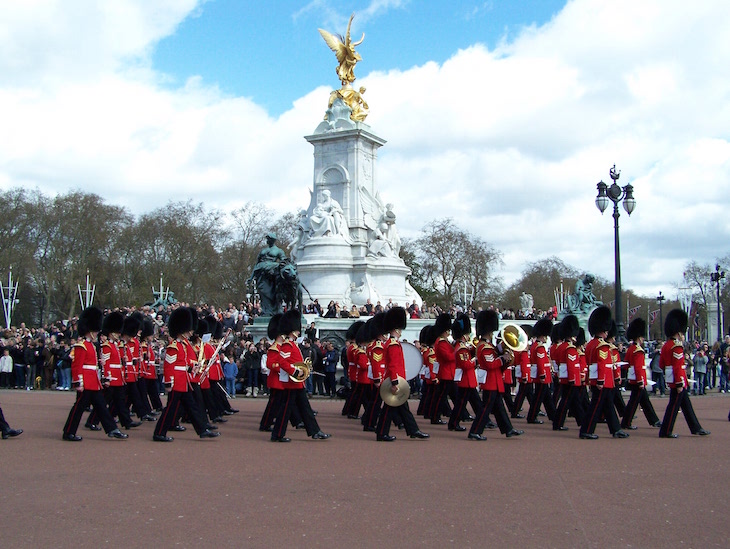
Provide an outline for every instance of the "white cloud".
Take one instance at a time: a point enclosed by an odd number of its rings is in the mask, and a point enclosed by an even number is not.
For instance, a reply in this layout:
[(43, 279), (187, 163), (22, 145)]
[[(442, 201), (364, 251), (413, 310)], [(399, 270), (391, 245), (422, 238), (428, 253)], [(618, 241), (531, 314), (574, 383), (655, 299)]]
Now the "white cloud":
[[(684, 3), (574, 0), (546, 26), (529, 28), (491, 51), (479, 43), (457, 52), (445, 64), (429, 63), (405, 71), (373, 72), (358, 79), (367, 89), (372, 130), (389, 141), (379, 152), (378, 178), (384, 200), (395, 203), (401, 234), (412, 237), (431, 219), (450, 216), (506, 253), (504, 276), (509, 284), (527, 262), (554, 255), (609, 279), (613, 278), (613, 231), (610, 211), (601, 216), (593, 204), (598, 179), (606, 181), (613, 162), (622, 170), (620, 184), (634, 183), (637, 209), (630, 218), (621, 210), (623, 284), (651, 296), (661, 288), (667, 296), (688, 259), (710, 262), (726, 253), (730, 229), (723, 190), (730, 175), (728, 82), (730, 13), (722, 2)], [(155, 44), (198, 8), (197, 2), (5, 2), (0, 9), (0, 120), (0, 184), (5, 188), (23, 184), (53, 193), (75, 188), (93, 191), (138, 213), (163, 205), (171, 198), (191, 198), (227, 210), (255, 198), (284, 212), (308, 205), (313, 151), (302, 136), (311, 134), (323, 115), (329, 91), (321, 87), (296, 100), (292, 109), (276, 119), (246, 97), (231, 97), (193, 75), (180, 90), (166, 90), (159, 83), (166, 77), (154, 72), (147, 57)], [(372, 2), (372, 14), (401, 6), (400, 2)]]

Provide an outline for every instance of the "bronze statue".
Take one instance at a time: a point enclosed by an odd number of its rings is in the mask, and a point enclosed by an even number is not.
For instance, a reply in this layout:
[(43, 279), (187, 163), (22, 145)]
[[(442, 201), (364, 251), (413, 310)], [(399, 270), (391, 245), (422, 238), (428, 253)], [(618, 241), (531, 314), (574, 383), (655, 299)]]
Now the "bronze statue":
[(276, 244), (277, 236), (270, 232), (266, 237), (267, 246), (260, 251), (255, 265), (249, 280), (255, 280), (256, 284), (256, 288), (261, 300), (262, 314), (268, 316), (281, 312), (281, 302), (277, 303), (276, 296), (276, 281), (278, 274), (280, 263), (287, 260), (285, 253)]
[(317, 29), (331, 50), (335, 53), (339, 64), (336, 71), (344, 88), (348, 84), (353, 82), (356, 78), (354, 75), (354, 68), (357, 62), (363, 60), (354, 48), (364, 41), (364, 32), (360, 41), (352, 43), (350, 37), (350, 29), (352, 21), (354, 17), (354, 12), (350, 18), (345, 37), (338, 34), (334, 35), (322, 29)]

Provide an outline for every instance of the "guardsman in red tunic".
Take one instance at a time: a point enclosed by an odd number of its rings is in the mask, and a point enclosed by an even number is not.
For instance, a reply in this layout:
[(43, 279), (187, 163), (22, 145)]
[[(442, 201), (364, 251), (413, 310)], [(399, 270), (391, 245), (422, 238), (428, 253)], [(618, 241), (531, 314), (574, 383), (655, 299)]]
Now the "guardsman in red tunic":
[(123, 345), (119, 347), (122, 354), (123, 365), (125, 370), (125, 378), (127, 393), (127, 401), (131, 406), (132, 411), (143, 421), (148, 421), (152, 422), (156, 420), (154, 416), (150, 414), (151, 410), (147, 401), (142, 398), (138, 383), (139, 375), (139, 365), (141, 361), (141, 357), (140, 344), (137, 336), (142, 326), (140, 313), (133, 313), (125, 317), (123, 324), (121, 338)]
[[(121, 334), (124, 319), (124, 315), (116, 310), (106, 315), (103, 320), (101, 333), (107, 337), (101, 347), (101, 360), (110, 398), (110, 414), (119, 416), (119, 421), (125, 429), (141, 426), (142, 422), (136, 422), (132, 420), (126, 398), (125, 382), (122, 367), (120, 352), (116, 344)], [(90, 419), (87, 423), (94, 423)]]
[(521, 435), (524, 431), (514, 429), (510, 420), (501, 395), (504, 391), (503, 377), (502, 373), (510, 360), (509, 352), (502, 353), (492, 342), (494, 333), (499, 330), (499, 319), (496, 312), (492, 310), (479, 311), (476, 320), (476, 334), (479, 339), (476, 350), (477, 379), (482, 390), (482, 404), (468, 435), (468, 439), (481, 441), (486, 440), (483, 432), (488, 423), (489, 415), (493, 413), (501, 433), (505, 434), (508, 438)]
[(433, 365), (435, 361), (435, 354), (433, 349), (434, 339), (433, 326), (429, 325), (423, 327), (419, 335), (419, 340), (421, 345), (422, 365), (421, 375), (422, 385), (421, 397), (416, 415), (420, 415), (429, 420), (428, 413), (432, 401), (437, 379), (433, 371)]
[(475, 350), (469, 341), (471, 334), (471, 322), (469, 316), (460, 312), (452, 324), (452, 335), (454, 339), (454, 345), (456, 360), (456, 372), (455, 379), (458, 397), (448, 423), (448, 430), (453, 431), (466, 431), (466, 428), (460, 425), (460, 419), (465, 410), (468, 401), (474, 412), (475, 417), (479, 417), (482, 410), (482, 405), (477, 390), (476, 361), (474, 356)]
[[(375, 387), (366, 347), (369, 342), (369, 329), (365, 328), (365, 321), (354, 323), (358, 325), (357, 330), (354, 334), (354, 342), (355, 346), (353, 354), (356, 366), (356, 380), (361, 391), (360, 401), (363, 407), (363, 414), (361, 418), (361, 423), (364, 431), (369, 431), (368, 415), (371, 411), (376, 398), (377, 389)], [(359, 405), (356, 398), (355, 405), (355, 414), (359, 413)], [(362, 335), (366, 340), (357, 339), (362, 329)]]
[(283, 382), (280, 379), (280, 372), (281, 356), (279, 352), (279, 347), (283, 343), (284, 339), (283, 335), (278, 332), (279, 324), (282, 314), (278, 312), (270, 318), (267, 330), (267, 338), (273, 342), (267, 350), (266, 361), (266, 365), (270, 372), (267, 378), (267, 387), (269, 394), (269, 398), (258, 429), (263, 432), (272, 432), (274, 423), (278, 413), (278, 408), (283, 400), (279, 394), (284, 388)]
[[(370, 319), (366, 323), (367, 332), (360, 334), (360, 338), (366, 338), (370, 341), (365, 347), (372, 374), (373, 384), (375, 395), (375, 399), (368, 415), (364, 430), (374, 432), (376, 428), (378, 420), (382, 411), (383, 402), (380, 396), (380, 386), (385, 377), (385, 350), (384, 346), (388, 339), (388, 335), (384, 327), (384, 321), (385, 313), (377, 313)], [(399, 417), (395, 419), (398, 425), (403, 425)]]
[(271, 440), (277, 442), (291, 442), (286, 436), (286, 429), (293, 407), (298, 410), (308, 435), (315, 440), (329, 439), (331, 435), (322, 432), (319, 426), (309, 403), (304, 385), (305, 379), (295, 381), (291, 378), (301, 375), (301, 368), (295, 365), (304, 362), (300, 350), (296, 343), (301, 331), (301, 312), (295, 309), (284, 313), (279, 322), (278, 332), (284, 336), (284, 341), (279, 347), (280, 358), (276, 360), (280, 378), (284, 386), (279, 414), (276, 418), (272, 433)]
[(163, 406), (159, 394), (158, 382), (156, 369), (155, 352), (153, 347), (154, 331), (154, 324), (150, 318), (144, 318), (141, 332), (142, 376), (140, 383), (141, 391), (146, 394), (150, 402), (154, 412), (162, 412)]
[(576, 343), (580, 328), (578, 318), (574, 315), (566, 315), (558, 326), (563, 340), (562, 348), (558, 350), (559, 366), (560, 397), (553, 422), (553, 430), (560, 431), (569, 430), (564, 425), (568, 411), (571, 410), (580, 427), (585, 412), (582, 407), (579, 395), (582, 371), (579, 352)]
[(595, 336), (596, 343), (591, 346), (593, 356), (588, 356), (587, 360), (595, 364), (596, 389), (580, 430), (580, 439), (595, 439), (599, 437), (594, 432), (596, 425), (601, 417), (605, 417), (607, 425), (614, 438), (626, 438), (630, 435), (621, 429), (614, 404), (614, 359), (610, 345), (602, 338), (610, 331), (612, 323), (610, 308), (601, 305), (592, 312), (588, 322), (589, 330)]
[[(390, 336), (384, 347), (385, 353), (385, 378), (390, 380), (391, 386), (391, 392), (394, 396), (401, 390), (406, 390), (400, 386), (401, 382), (407, 388), (403, 350), (399, 340), (403, 329), (406, 327), (407, 318), (405, 308), (394, 306), (386, 312), (383, 321), (383, 328)], [(383, 408), (376, 429), (376, 440), (381, 441), (393, 441), (397, 437), (389, 435), (390, 426), (394, 416), (399, 416), (402, 421), (407, 433), (411, 438), (424, 439), (429, 438), (429, 435), (420, 431), (415, 419), (411, 413), (406, 399), (400, 406), (394, 407), (384, 402)]]
[(668, 313), (665, 320), (664, 329), (665, 334), (668, 339), (663, 345), (660, 355), (660, 366), (664, 369), (665, 379), (670, 388), (670, 397), (658, 435), (663, 438), (677, 438), (678, 435), (673, 433), (674, 426), (680, 407), (692, 434), (705, 436), (711, 433), (702, 428), (694, 412), (689, 395), (689, 387), (686, 375), (683, 343), (688, 324), (688, 315), (682, 309), (674, 309)]
[(92, 405), (98, 416), (107, 435), (112, 438), (125, 439), (129, 437), (118, 429), (115, 422), (108, 409), (102, 393), (102, 387), (95, 342), (102, 326), (103, 314), (101, 310), (95, 307), (89, 307), (80, 313), (77, 328), (78, 332), (81, 339), (74, 345), (71, 352), (72, 364), (72, 380), (77, 392), (76, 401), (70, 412), (63, 430), (63, 439), (69, 441), (81, 441), (82, 437), (76, 434), (82, 415), (87, 406)]
[(202, 438), (214, 438), (221, 434), (207, 429), (203, 411), (199, 408), (191, 390), (189, 373), (194, 363), (194, 353), (188, 339), (193, 333), (193, 317), (191, 311), (186, 307), (179, 307), (171, 313), (168, 322), (168, 331), (172, 340), (166, 349), (165, 360), (170, 367), (171, 389), (166, 407), (158, 420), (153, 436), (153, 441), (170, 442), (174, 439), (167, 436), (167, 431), (172, 428), (181, 412), (181, 408), (186, 411), (197, 434)]
[[(528, 343), (528, 347), (526, 350), (514, 353), (515, 361), (515, 375), (520, 384), (512, 407), (511, 414), (511, 418), (523, 418), (525, 417), (521, 412), (523, 404), (526, 398), (530, 404), (534, 396), (534, 386), (531, 374), (530, 353), (531, 348), (534, 342)], [(532, 326), (528, 325), (520, 325), (527, 335), (528, 339), (531, 339)]]
[(342, 413), (350, 419), (360, 419), (359, 415), (360, 409), (367, 397), (365, 393), (369, 389), (367, 381), (367, 364), (364, 373), (358, 365), (358, 346), (355, 341), (356, 335), (361, 326), (366, 323), (363, 321), (356, 321), (350, 326), (346, 332), (346, 354), (348, 362), (348, 376), (351, 386), (351, 390)]
[(613, 365), (614, 385), (614, 405), (616, 409), (617, 415), (620, 419), (625, 413), (625, 403), (622, 396), (621, 385), (622, 381), (621, 372), (621, 360), (619, 351), (616, 345), (617, 327), (615, 321), (612, 321), (611, 327), (607, 335), (606, 340), (610, 347)]
[(644, 415), (651, 426), (660, 427), (661, 423), (650, 401), (646, 387), (647, 381), (645, 352), (643, 348), (644, 336), (647, 328), (646, 321), (642, 318), (636, 318), (629, 325), (626, 332), (627, 339), (631, 342), (626, 352), (625, 359), (628, 365), (627, 379), (631, 391), (629, 400), (624, 413), (621, 425), (622, 429), (636, 430), (636, 426), (632, 425), (633, 418), (637, 411), (639, 405), (641, 405)]
[(552, 369), (546, 342), (548, 337), (552, 332), (553, 322), (548, 318), (538, 320), (533, 329), (532, 334), (537, 339), (531, 350), (531, 364), (535, 370), (535, 394), (527, 415), (527, 423), (540, 424), (544, 422), (537, 418), (541, 405), (544, 405), (548, 419), (553, 420), (555, 415), (555, 409), (550, 389), (552, 382)]
[(559, 380), (559, 367), (563, 362), (565, 346), (565, 342), (563, 339), (560, 328), (560, 323), (554, 324), (550, 335), (551, 343), (549, 350), (549, 354), (551, 366), (552, 381), (551, 386), (551, 394), (553, 402), (556, 407), (558, 402), (560, 385)]
[[(228, 395), (223, 385), (223, 381), (224, 377), (221, 363), (220, 354), (224, 351), (224, 346), (221, 350), (208, 370), (208, 377), (211, 387), (211, 396), (216, 402), (219, 410), (222, 410), (222, 415), (232, 415), (240, 411), (230, 405), (229, 397), (234, 395)], [(207, 343), (205, 352), (208, 359), (215, 351), (213, 344), (218, 345), (223, 337), (227, 337), (228, 333), (224, 334), (223, 325), (214, 315), (208, 315), (205, 320), (212, 331), (211, 343)]]
[(434, 396), (429, 413), (432, 424), (446, 424), (441, 418), (441, 414), (450, 397), (454, 404), (458, 399), (454, 378), (456, 366), (456, 358), (453, 345), (449, 342), (448, 338), (451, 327), (451, 318), (449, 314), (443, 313), (437, 317), (435, 324), (435, 330), (438, 335), (434, 348), (438, 369), (437, 376), (439, 381)]

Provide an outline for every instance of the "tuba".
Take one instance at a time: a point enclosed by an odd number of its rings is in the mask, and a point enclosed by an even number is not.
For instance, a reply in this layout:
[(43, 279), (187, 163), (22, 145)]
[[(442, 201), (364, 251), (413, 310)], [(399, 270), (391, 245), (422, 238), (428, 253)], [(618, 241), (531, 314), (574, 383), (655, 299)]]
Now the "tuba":
[(498, 337), (502, 342), (502, 349), (510, 358), (509, 365), (514, 365), (514, 353), (524, 351), (527, 347), (529, 339), (525, 331), (519, 326), (515, 324), (506, 324), (499, 332)]

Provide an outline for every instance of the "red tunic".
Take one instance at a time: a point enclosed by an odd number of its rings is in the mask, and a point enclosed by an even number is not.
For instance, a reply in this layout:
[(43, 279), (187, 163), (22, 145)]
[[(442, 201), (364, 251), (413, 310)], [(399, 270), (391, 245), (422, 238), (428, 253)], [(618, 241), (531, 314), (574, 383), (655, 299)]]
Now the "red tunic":
[(169, 344), (166, 349), (165, 362), (165, 382), (169, 379), (172, 385), (172, 390), (178, 392), (187, 392), (189, 384), (188, 371), (190, 363), (188, 359), (188, 354), (184, 340), (177, 339), (177, 340)]
[(405, 370), (405, 364), (403, 352), (400, 342), (395, 338), (390, 338), (385, 344), (384, 350), (385, 356), (385, 377), (394, 382), (399, 376), (405, 379), (406, 375)]
[[(555, 349), (553, 360), (556, 362), (559, 381), (562, 384), (570, 384), (570, 377), (567, 364), (567, 359), (566, 355), (568, 347), (571, 345), (569, 341), (562, 341)], [(552, 347), (551, 352), (552, 354)]]
[(516, 369), (515, 374), (518, 379), (523, 383), (531, 383), (532, 379), (530, 369), (530, 354), (528, 350), (514, 352), (516, 366), (519, 370)]
[(471, 349), (465, 342), (458, 342), (455, 347), (456, 367), (457, 368), (462, 370), (462, 376), (461, 380), (457, 382), (457, 386), (463, 388), (477, 388), (477, 381), (475, 369), (476, 365), (475, 360), (471, 355)]
[(453, 380), (456, 366), (456, 358), (454, 348), (446, 338), (439, 338), (435, 345), (434, 349), (436, 357), (436, 360), (439, 364), (438, 378), (442, 381), (449, 381)]
[(503, 366), (503, 361), (498, 355), (496, 349), (492, 343), (487, 341), (481, 340), (477, 347), (477, 361), (479, 368), (487, 371), (485, 383), (481, 384), (482, 389), (488, 391), (493, 391), (504, 392), (503, 378), (501, 374), (501, 370)]
[(597, 374), (597, 369), (596, 348), (602, 340), (599, 338), (595, 337), (587, 342), (585, 349), (585, 356), (588, 369), (588, 384), (592, 386), (596, 386)]
[(580, 354), (576, 346), (570, 342), (566, 342), (567, 344), (564, 349), (564, 357), (567, 373), (567, 377), (565, 380), (561, 379), (561, 383), (570, 384), (577, 386), (581, 385), (582, 369), (580, 358)]
[[(625, 359), (628, 364), (629, 371), (628, 378), (628, 383), (631, 385), (639, 385), (642, 387), (646, 386), (647, 376), (645, 366), (645, 352), (640, 346), (635, 343), (631, 343), (626, 352)], [(631, 371), (632, 367), (635, 375), (633, 377), (636, 379), (631, 379)]]
[(284, 360), (281, 355), (279, 345), (276, 341), (268, 348), (266, 365), (270, 372), (267, 378), (267, 387), (270, 389), (278, 389), (280, 390), (285, 388), (284, 382), (280, 378), (281, 365), (283, 364)]
[(379, 340), (375, 340), (367, 346), (366, 352), (370, 362), (374, 381), (380, 383), (385, 377), (385, 373), (386, 369), (385, 364), (385, 351), (383, 346), (383, 342)]
[(547, 349), (544, 342), (536, 342), (537, 344), (533, 346), (531, 357), (531, 362), (537, 366), (536, 371), (537, 373), (535, 383), (548, 384), (552, 383), (551, 364)]
[(94, 343), (88, 340), (82, 340), (73, 345), (71, 352), (72, 366), (71, 364), (72, 382), (79, 385), (79, 389), (97, 391), (102, 389), (99, 375), (98, 360)]
[(355, 356), (355, 351), (357, 347), (353, 342), (346, 347), (346, 354), (348, 362), (348, 377), (351, 381), (358, 382), (358, 374), (356, 361)]
[(153, 346), (147, 342), (143, 342), (141, 345), (143, 378), (155, 380), (157, 376), (155, 365), (155, 356)]
[(108, 381), (110, 386), (120, 387), (125, 384), (122, 368), (120, 353), (118, 348), (114, 342), (108, 340), (101, 346), (101, 361), (104, 373), (103, 378)]
[(366, 350), (362, 347), (355, 345), (353, 352), (356, 369), (356, 379), (357, 383), (369, 385), (373, 383), (373, 381), (368, 375), (369, 362)]
[(672, 388), (687, 388), (688, 385), (685, 368), (684, 351), (683, 345), (675, 340), (668, 340), (663, 346), (660, 353), (660, 366), (664, 371), (667, 384)]
[(615, 387), (614, 381), (613, 364), (613, 355), (611, 351), (611, 345), (600, 339), (600, 343), (596, 346), (594, 355), (597, 362), (597, 384), (609, 389)]
[[(207, 376), (210, 381), (219, 381), (223, 379), (223, 375), (220, 357), (220, 354), (218, 354), (210, 367), (208, 371), (208, 376)], [(205, 356), (208, 361), (215, 353), (215, 348), (209, 343), (205, 343)]]
[[(303, 357), (297, 343), (290, 340), (285, 340), (280, 349), (280, 353), (285, 361), (281, 364), (281, 368), (291, 375), (297, 371), (293, 364), (303, 362)], [(294, 390), (303, 389), (304, 387), (304, 382), (293, 381), (290, 379), (284, 383), (285, 388)]]

